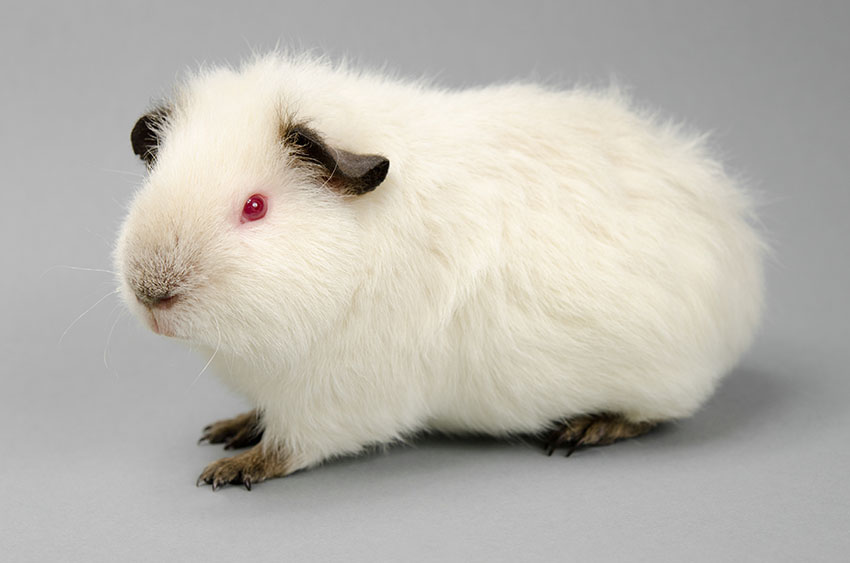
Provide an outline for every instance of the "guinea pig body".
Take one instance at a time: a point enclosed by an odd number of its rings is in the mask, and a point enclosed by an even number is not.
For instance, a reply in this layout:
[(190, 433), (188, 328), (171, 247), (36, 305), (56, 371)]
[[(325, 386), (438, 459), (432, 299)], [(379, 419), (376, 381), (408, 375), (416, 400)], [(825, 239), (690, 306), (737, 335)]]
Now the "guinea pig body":
[[(702, 405), (752, 341), (762, 305), (762, 245), (752, 226), (749, 199), (705, 152), (701, 140), (632, 110), (619, 94), (552, 90), (518, 84), (448, 92), (337, 68), (316, 61), (272, 55), (237, 70), (214, 70), (194, 77), (134, 132), (134, 146), (151, 169), (125, 223), (115, 255), (121, 289), (130, 307), (157, 331), (208, 347), (217, 374), (256, 405), (263, 437), (250, 459), (228, 473), (221, 463), (201, 477), (209, 483), (257, 482), (428, 429), (501, 435), (541, 432), (580, 416), (611, 412), (626, 424), (639, 425), (689, 416)], [(254, 193), (263, 196), (266, 216), (246, 221), (242, 206)], [(245, 467), (263, 456), (276, 458), (273, 469), (252, 475)]]

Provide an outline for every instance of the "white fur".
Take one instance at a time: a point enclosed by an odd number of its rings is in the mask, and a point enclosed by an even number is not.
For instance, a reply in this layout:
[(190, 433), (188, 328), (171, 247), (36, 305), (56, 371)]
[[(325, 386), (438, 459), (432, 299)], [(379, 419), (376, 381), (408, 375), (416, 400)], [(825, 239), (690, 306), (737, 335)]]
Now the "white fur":
[[(604, 411), (623, 413), (632, 421), (673, 419), (693, 414), (750, 344), (760, 314), (762, 298), (761, 242), (752, 228), (748, 198), (706, 153), (701, 139), (637, 113), (617, 92), (555, 91), (524, 83), (451, 92), (355, 72), (309, 59), (270, 55), (236, 70), (220, 69), (199, 73), (178, 90), (157, 160), (124, 225), (115, 259), (127, 305), (148, 321), (152, 314), (137, 302), (125, 278), (133, 269), (166, 268), (181, 278), (189, 297), (156, 317), (159, 330), (218, 350), (214, 364), (223, 379), (263, 410), (266, 429), (264, 444), (284, 448), (294, 470), (424, 429), (505, 434), (543, 431), (558, 419)], [(359, 153), (378, 153), (390, 159), (390, 174), (375, 191), (361, 196), (341, 196), (297, 168), (277, 138), (281, 115), (307, 122), (333, 146)], [(259, 191), (269, 194), (269, 213), (262, 221), (240, 224), (238, 220), (245, 198)]]

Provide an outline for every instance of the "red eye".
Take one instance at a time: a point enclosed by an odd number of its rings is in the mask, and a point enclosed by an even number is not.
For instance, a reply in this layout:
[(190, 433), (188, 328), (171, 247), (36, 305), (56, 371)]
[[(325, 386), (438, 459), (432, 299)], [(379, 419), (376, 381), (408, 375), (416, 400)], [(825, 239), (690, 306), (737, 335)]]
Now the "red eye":
[(244, 205), (242, 215), (242, 221), (255, 221), (263, 218), (266, 213), (267, 206), (265, 197), (256, 193), (247, 199)]

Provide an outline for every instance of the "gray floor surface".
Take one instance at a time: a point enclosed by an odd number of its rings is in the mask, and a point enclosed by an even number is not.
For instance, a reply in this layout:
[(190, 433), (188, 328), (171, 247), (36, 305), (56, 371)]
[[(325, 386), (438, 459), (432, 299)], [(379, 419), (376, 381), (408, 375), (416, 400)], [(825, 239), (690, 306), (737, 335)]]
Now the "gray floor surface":
[[(0, 559), (7, 561), (475, 560), (846, 561), (850, 550), (850, 427), (848, 366), (850, 157), (850, 11), (846, 2), (669, 2), (603, 3), (313, 3), (295, 2), (75, 3), (5, 6), (0, 24), (2, 233), (0, 373)], [(574, 456), (547, 458), (535, 443), (430, 437), (243, 490), (194, 488), (198, 471), (223, 453), (218, 447), (194, 445), (202, 425), (246, 408), (208, 373), (197, 377), (207, 358), (142, 328), (111, 295), (88, 309), (114, 287), (110, 273), (67, 268), (109, 269), (112, 240), (143, 168), (130, 153), (128, 134), (137, 116), (186, 68), (201, 62), (239, 61), (253, 49), (271, 48), (280, 38), (282, 44), (316, 47), (415, 76), (429, 74), (450, 87), (534, 77), (561, 84), (622, 82), (640, 101), (709, 131), (728, 166), (762, 193), (761, 218), (775, 252), (768, 267), (768, 311), (758, 341), (710, 402), (695, 416), (644, 438)]]

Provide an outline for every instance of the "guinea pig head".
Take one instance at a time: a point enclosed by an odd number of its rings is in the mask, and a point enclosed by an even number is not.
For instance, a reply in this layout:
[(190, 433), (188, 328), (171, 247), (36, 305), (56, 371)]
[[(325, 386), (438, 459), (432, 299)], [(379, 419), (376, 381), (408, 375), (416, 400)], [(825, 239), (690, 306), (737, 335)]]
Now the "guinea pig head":
[(149, 175), (136, 195), (121, 230), (114, 257), (122, 296), (131, 310), (156, 332), (245, 355), (275, 346), (296, 353), (333, 326), (345, 311), (366, 267), (352, 200), (376, 188), (386, 178), (390, 162), (382, 156), (350, 152), (331, 146), (319, 132), (304, 123), (281, 117), (277, 104), (270, 102), (263, 107), (233, 100), (205, 100), (201, 97), (188, 103), (163, 106), (141, 117), (131, 132), (132, 150), (146, 163)]

